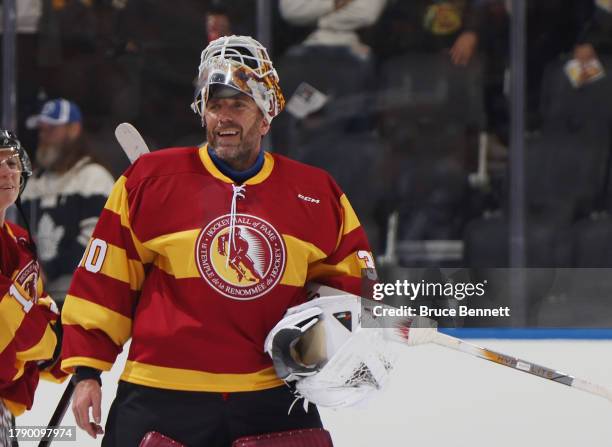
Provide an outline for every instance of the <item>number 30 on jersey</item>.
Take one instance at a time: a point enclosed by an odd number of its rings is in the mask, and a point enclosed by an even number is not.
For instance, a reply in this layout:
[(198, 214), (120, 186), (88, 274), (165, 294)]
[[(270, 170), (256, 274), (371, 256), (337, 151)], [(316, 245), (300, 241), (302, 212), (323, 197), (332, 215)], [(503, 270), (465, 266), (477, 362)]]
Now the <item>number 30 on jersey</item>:
[(96, 238), (92, 239), (79, 264), (83, 266), (87, 271), (94, 273), (98, 273), (101, 269), (105, 259), (108, 247), (107, 243), (103, 240)]

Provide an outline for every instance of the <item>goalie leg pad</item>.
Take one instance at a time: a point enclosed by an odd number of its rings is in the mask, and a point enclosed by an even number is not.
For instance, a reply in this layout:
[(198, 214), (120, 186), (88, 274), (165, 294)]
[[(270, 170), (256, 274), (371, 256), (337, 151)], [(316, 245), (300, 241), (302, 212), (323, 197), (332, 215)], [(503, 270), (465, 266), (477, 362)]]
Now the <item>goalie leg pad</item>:
[(160, 433), (155, 431), (150, 432), (146, 433), (138, 447), (186, 447), (185, 445), (174, 440)]
[(328, 431), (321, 428), (315, 428), (311, 429), (304, 429), (287, 431), (258, 435), (242, 437), (236, 440), (232, 443), (232, 447), (333, 447), (331, 437)]

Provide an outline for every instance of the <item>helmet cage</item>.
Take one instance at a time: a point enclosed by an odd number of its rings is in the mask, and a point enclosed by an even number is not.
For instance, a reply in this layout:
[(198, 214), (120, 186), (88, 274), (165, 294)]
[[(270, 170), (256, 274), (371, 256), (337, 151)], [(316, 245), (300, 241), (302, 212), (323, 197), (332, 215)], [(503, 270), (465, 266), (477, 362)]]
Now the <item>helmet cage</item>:
[(243, 93), (252, 98), (269, 123), (281, 111), (285, 103), (279, 84), (279, 79), (266, 50), (258, 41), (246, 36), (224, 36), (210, 43), (201, 55), (201, 60), (198, 70), (198, 78), (193, 102), (191, 108), (202, 117), (210, 94), (212, 85), (225, 85)]

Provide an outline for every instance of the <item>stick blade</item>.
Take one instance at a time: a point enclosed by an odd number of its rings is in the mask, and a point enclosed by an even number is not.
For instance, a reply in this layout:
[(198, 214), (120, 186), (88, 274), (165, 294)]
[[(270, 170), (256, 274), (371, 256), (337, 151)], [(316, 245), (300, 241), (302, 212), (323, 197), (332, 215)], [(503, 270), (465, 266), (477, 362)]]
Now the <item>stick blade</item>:
[(115, 135), (117, 140), (126, 154), (131, 163), (138, 159), (142, 155), (150, 152), (144, 140), (136, 128), (129, 123), (120, 123), (115, 130)]

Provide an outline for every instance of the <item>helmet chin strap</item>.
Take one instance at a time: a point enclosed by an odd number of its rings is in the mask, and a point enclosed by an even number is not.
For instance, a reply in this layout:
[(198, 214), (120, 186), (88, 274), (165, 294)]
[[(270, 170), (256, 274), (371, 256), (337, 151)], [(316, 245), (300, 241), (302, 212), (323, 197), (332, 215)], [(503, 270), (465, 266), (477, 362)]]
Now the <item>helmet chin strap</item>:
[(33, 237), (29, 223), (29, 222), (24, 212), (20, 196), (21, 194), (16, 199), (15, 205), (18, 211), (26, 229), (29, 237), (31, 249), (33, 253), (34, 257), (37, 262), (38, 259), (37, 246)]

